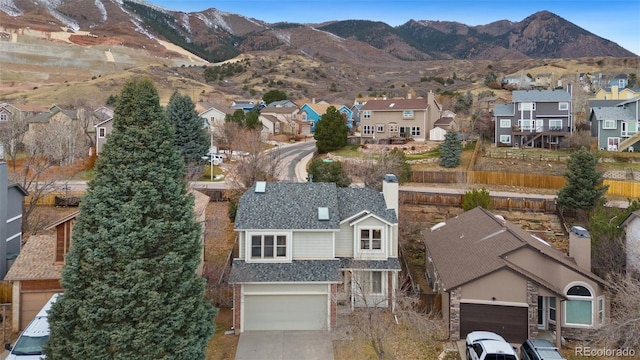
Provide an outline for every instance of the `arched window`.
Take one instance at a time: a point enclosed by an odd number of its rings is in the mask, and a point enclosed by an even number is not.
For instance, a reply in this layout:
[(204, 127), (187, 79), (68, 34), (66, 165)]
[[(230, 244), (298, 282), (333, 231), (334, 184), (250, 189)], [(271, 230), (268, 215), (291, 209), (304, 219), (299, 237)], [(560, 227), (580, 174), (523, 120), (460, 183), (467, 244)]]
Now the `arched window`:
[(568, 325), (584, 325), (589, 326), (593, 324), (593, 295), (590, 289), (583, 285), (573, 285), (566, 291), (567, 299), (565, 307), (565, 323)]

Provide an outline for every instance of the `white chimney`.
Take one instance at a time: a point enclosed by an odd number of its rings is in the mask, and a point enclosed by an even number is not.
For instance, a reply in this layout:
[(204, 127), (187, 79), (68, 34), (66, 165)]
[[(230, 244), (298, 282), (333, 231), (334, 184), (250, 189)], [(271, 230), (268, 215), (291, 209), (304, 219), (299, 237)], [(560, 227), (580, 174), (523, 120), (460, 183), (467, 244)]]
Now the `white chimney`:
[(393, 174), (385, 174), (383, 181), (383, 187), (382, 191), (385, 201), (387, 209), (393, 209), (398, 217), (399, 197), (399, 185), (397, 177)]
[(573, 258), (579, 267), (587, 271), (591, 272), (591, 242), (590, 235), (585, 228), (578, 226), (572, 226), (569, 235), (569, 256)]

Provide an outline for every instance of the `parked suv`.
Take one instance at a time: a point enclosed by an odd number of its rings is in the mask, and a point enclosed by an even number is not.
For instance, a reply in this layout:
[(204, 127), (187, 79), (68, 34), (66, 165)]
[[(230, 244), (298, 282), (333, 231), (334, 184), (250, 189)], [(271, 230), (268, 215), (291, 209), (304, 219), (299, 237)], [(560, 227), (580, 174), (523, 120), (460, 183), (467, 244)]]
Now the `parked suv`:
[(466, 336), (466, 356), (467, 360), (518, 360), (518, 357), (514, 348), (499, 335), (492, 332), (484, 331), (473, 331)]
[(520, 355), (522, 360), (566, 360), (559, 351), (550, 341), (542, 339), (530, 339), (523, 343), (520, 349)]

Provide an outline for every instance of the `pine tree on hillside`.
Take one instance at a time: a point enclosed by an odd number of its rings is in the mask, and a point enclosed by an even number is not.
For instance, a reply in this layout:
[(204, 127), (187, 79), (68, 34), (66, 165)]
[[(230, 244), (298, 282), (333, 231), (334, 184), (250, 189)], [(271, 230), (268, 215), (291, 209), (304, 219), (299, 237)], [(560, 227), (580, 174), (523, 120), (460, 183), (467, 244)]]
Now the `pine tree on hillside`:
[(602, 173), (598, 172), (596, 168), (598, 161), (597, 157), (589, 152), (584, 146), (579, 151), (572, 153), (567, 163), (568, 171), (563, 175), (566, 179), (566, 184), (558, 193), (557, 202), (566, 210), (582, 210), (588, 212), (596, 207), (598, 201), (604, 197), (608, 187), (602, 185), (604, 178)]
[(166, 111), (167, 116), (175, 131), (174, 142), (178, 148), (185, 162), (188, 166), (200, 162), (202, 157), (208, 152), (210, 145), (210, 138), (204, 127), (204, 119), (200, 117), (196, 111), (195, 106), (191, 98), (187, 95), (182, 96), (178, 92), (174, 92), (171, 97), (167, 106)]
[(194, 217), (194, 198), (187, 194), (183, 162), (173, 140), (173, 130), (160, 106), (157, 91), (149, 79), (129, 81), (124, 87), (114, 112), (114, 129), (97, 162), (94, 180), (90, 181), (73, 229), (72, 243), (62, 273), (63, 296), (55, 303), (49, 315), (51, 334), (45, 350), (48, 359), (204, 359), (207, 342), (213, 331), (212, 321), (217, 311), (205, 299), (205, 282), (195, 272), (200, 261), (201, 247), (201, 229)]
[(462, 151), (461, 144), (458, 135), (455, 131), (448, 130), (445, 136), (444, 142), (439, 146), (440, 154), (440, 165), (447, 168), (452, 168), (456, 167), (460, 164), (461, 160), (461, 155)]

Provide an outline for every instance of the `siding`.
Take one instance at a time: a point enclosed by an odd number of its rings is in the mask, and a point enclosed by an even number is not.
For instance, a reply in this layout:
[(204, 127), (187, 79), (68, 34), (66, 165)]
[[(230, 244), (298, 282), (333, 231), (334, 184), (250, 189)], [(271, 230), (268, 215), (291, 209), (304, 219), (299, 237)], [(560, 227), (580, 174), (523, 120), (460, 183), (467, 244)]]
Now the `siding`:
[(343, 223), (340, 228), (340, 232), (336, 234), (336, 240), (335, 257), (353, 257), (353, 228), (347, 223)]
[(242, 286), (245, 293), (297, 293), (328, 293), (328, 289), (329, 289), (327, 284), (262, 284), (258, 285), (250, 284), (246, 284)]
[(318, 233), (308, 232), (294, 232), (293, 237), (293, 260), (304, 259), (334, 259), (333, 246), (333, 233), (331, 232)]

